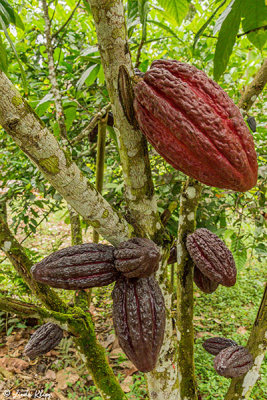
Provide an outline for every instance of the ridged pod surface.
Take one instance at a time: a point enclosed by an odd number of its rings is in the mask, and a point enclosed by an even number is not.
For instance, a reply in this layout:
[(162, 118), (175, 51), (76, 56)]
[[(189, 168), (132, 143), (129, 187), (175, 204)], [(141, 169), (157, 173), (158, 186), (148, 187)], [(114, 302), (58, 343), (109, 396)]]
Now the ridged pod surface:
[(135, 94), (134, 105), (135, 115), (141, 130), (153, 146), (164, 159), (175, 168), (207, 185), (239, 191), (246, 191), (255, 186), (257, 179), (257, 161), (253, 138), (238, 108), (220, 86), (207, 77), (205, 73), (193, 66), (174, 60), (156, 60), (134, 88)]
[(115, 262), (115, 266), (118, 271), (128, 278), (139, 277), (145, 277), (149, 276), (155, 272), (159, 267), (160, 254), (156, 244), (152, 241), (146, 238), (133, 238), (129, 240), (121, 243), (114, 252)]
[(63, 336), (63, 330), (56, 324), (49, 322), (39, 327), (31, 337), (29, 341), (25, 347), (24, 354), (31, 359), (33, 359), (37, 357), (50, 351), (59, 344)]
[(230, 339), (225, 338), (221, 337), (214, 337), (207, 339), (203, 344), (203, 348), (208, 352), (213, 355), (216, 355), (224, 349), (231, 346), (238, 346), (236, 342)]
[(122, 276), (116, 283), (112, 294), (113, 300), (113, 324), (121, 347), (127, 356), (140, 371), (145, 372), (153, 370), (156, 364), (160, 349), (163, 341), (165, 325), (165, 308), (164, 299), (158, 284), (154, 277), (132, 279), (128, 279)]
[(108, 245), (91, 243), (84, 243), (86, 244), (72, 246), (53, 253), (32, 267), (31, 271), (33, 276), (36, 281), (44, 283), (56, 288), (68, 289), (72, 290), (103, 286), (110, 284), (120, 275), (114, 267), (114, 248)]
[(200, 271), (213, 282), (216, 282), (225, 286), (233, 286), (236, 281), (236, 273), (237, 273), (234, 259), (232, 254), (223, 241), (215, 234), (204, 228), (199, 228), (194, 233), (187, 236), (186, 241), (186, 246), (189, 253), (195, 264)]
[(194, 270), (194, 281), (195, 283), (201, 291), (207, 294), (210, 294), (214, 292), (217, 288), (219, 284), (219, 283), (211, 281), (207, 276), (205, 276), (195, 265)]
[(228, 378), (233, 378), (241, 376), (248, 372), (253, 365), (253, 358), (247, 349), (242, 346), (231, 346), (224, 349), (215, 357), (214, 362), (214, 368), (218, 374)]

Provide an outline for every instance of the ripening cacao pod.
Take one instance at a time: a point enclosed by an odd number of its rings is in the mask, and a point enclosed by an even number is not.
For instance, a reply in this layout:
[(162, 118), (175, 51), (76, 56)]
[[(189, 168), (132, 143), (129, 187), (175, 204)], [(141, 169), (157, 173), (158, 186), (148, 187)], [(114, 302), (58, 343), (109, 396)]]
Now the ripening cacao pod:
[(128, 279), (122, 276), (116, 281), (112, 295), (113, 299), (113, 324), (121, 347), (127, 356), (140, 371), (145, 372), (151, 371), (155, 367), (160, 349), (163, 341), (165, 325), (165, 310), (164, 299), (159, 286), (154, 277)]
[(63, 336), (63, 330), (56, 324), (49, 322), (39, 327), (36, 331), (31, 337), (29, 341), (25, 347), (24, 354), (31, 359), (33, 359), (37, 357), (50, 351), (59, 344)]
[(205, 276), (195, 265), (194, 270), (194, 281), (198, 288), (203, 292), (207, 294), (210, 294), (214, 292), (217, 288), (219, 284), (219, 283), (211, 281), (207, 276)]
[(241, 346), (230, 346), (220, 351), (217, 355), (214, 360), (214, 368), (218, 374), (228, 378), (233, 378), (241, 376), (249, 371), (249, 370), (253, 365), (253, 357), (245, 347)]
[(175, 243), (175, 245), (171, 247), (170, 252), (169, 258), (168, 259), (167, 264), (173, 264), (177, 262), (177, 246)]
[(208, 339), (202, 344), (205, 350), (211, 354), (214, 355), (216, 355), (224, 349), (231, 346), (238, 346), (236, 342), (230, 339), (225, 338), (221, 337), (213, 337)]
[(151, 67), (134, 87), (135, 96), (134, 103), (135, 115), (140, 128), (152, 145), (165, 160), (175, 168), (207, 185), (239, 191), (246, 191), (256, 185), (258, 167), (255, 149), (252, 136), (238, 108), (218, 84), (208, 78), (204, 72), (190, 65), (174, 60), (157, 60), (152, 63)]
[(158, 248), (154, 242), (146, 238), (134, 238), (121, 243), (114, 252), (115, 262), (115, 266), (118, 271), (128, 278), (141, 277), (145, 277), (149, 276), (154, 273), (158, 269), (159, 265), (160, 255)]
[(213, 282), (216, 282), (225, 286), (233, 286), (236, 281), (236, 273), (237, 273), (234, 259), (232, 254), (223, 241), (215, 234), (204, 228), (201, 228), (196, 230), (193, 234), (188, 235), (186, 239), (186, 246), (189, 253), (195, 264), (200, 271)]
[(47, 284), (53, 287), (74, 290), (108, 285), (115, 281), (119, 274), (114, 266), (114, 248), (109, 245), (90, 243), (77, 245), (66, 248), (53, 253), (32, 267), (31, 271), (33, 276), (36, 281)]

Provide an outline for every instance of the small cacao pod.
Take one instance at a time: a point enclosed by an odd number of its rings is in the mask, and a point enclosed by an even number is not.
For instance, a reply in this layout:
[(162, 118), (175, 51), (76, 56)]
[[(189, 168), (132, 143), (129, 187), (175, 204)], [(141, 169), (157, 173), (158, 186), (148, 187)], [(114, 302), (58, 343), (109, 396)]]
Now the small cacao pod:
[(86, 243), (65, 248), (53, 253), (32, 267), (31, 271), (33, 276), (36, 281), (47, 284), (53, 287), (74, 290), (108, 285), (115, 281), (119, 274), (114, 266), (114, 248), (108, 245), (91, 243)]
[(158, 248), (154, 242), (146, 238), (133, 238), (129, 240), (121, 243), (114, 252), (115, 262), (115, 266), (118, 271), (128, 278), (141, 277), (146, 277), (152, 274), (157, 270), (159, 266), (160, 254)]
[(217, 288), (219, 284), (219, 283), (211, 281), (207, 276), (205, 276), (195, 265), (194, 270), (194, 281), (198, 288), (203, 292), (207, 294), (210, 294), (214, 292)]
[(216, 356), (214, 360), (214, 368), (218, 374), (228, 378), (233, 378), (241, 376), (249, 371), (249, 370), (253, 365), (253, 357), (245, 347), (241, 346), (230, 346), (220, 351)]
[(33, 359), (37, 357), (50, 351), (59, 344), (63, 336), (63, 330), (56, 324), (49, 322), (39, 327), (31, 337), (29, 341), (25, 347), (24, 354), (31, 359)]
[(252, 116), (248, 116), (247, 121), (249, 126), (252, 131), (252, 132), (256, 132), (257, 128), (257, 126), (255, 118)]
[(155, 367), (160, 349), (163, 341), (165, 325), (165, 310), (164, 299), (159, 286), (154, 277), (128, 279), (122, 276), (116, 281), (112, 295), (113, 299), (113, 324), (121, 347), (127, 356), (140, 371), (145, 372), (151, 371)]
[(204, 72), (191, 65), (174, 60), (156, 60), (134, 88), (135, 95), (134, 104), (135, 115), (140, 128), (152, 145), (165, 160), (175, 168), (207, 185), (239, 191), (246, 191), (252, 188), (257, 183), (257, 158), (252, 136), (238, 108), (218, 84), (208, 78)]
[(222, 350), (230, 346), (238, 346), (236, 342), (230, 339), (225, 338), (221, 337), (213, 337), (208, 339), (202, 344), (205, 350), (208, 352), (213, 355), (217, 355)]
[(234, 259), (232, 254), (223, 241), (215, 234), (204, 228), (199, 228), (193, 233), (187, 236), (186, 241), (186, 246), (189, 253), (195, 264), (200, 271), (213, 282), (219, 283), (225, 286), (233, 286), (236, 281), (236, 273), (237, 273)]
[(177, 248), (176, 243), (175, 245), (171, 247), (170, 251), (170, 255), (167, 262), (169, 264), (173, 264), (177, 262)]

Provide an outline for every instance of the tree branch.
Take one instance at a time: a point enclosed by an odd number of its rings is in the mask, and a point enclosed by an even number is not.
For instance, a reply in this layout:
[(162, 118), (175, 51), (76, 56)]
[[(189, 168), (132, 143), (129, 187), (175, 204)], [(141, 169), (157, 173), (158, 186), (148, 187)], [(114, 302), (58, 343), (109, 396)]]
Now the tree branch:
[(108, 112), (111, 108), (111, 103), (110, 103), (104, 107), (97, 113), (94, 116), (87, 126), (86, 126), (80, 134), (71, 141), (71, 145), (74, 145), (82, 140), (90, 134), (90, 133), (95, 127), (98, 123)]
[(60, 298), (55, 291), (48, 286), (43, 284), (38, 283), (34, 280), (33, 280), (31, 275), (30, 270), (33, 264), (31, 260), (27, 256), (23, 248), (16, 239), (11, 232), (7, 224), (0, 214), (0, 248), (3, 250), (18, 273), (24, 280), (33, 293), (38, 298), (50, 309), (57, 311), (61, 311), (66, 310), (66, 305)]
[(247, 347), (250, 352), (254, 358), (254, 366), (244, 375), (238, 378), (232, 379), (229, 389), (225, 397), (225, 400), (243, 400), (248, 399), (253, 388), (255, 384), (260, 377), (260, 369), (267, 347), (267, 286), (266, 284), (262, 299), (254, 324), (247, 343)]
[(128, 239), (130, 226), (116, 213), (105, 199), (98, 193), (94, 187), (83, 175), (77, 166), (70, 158), (68, 153), (62, 149), (54, 136), (49, 131), (7, 78), (3, 72), (0, 72), (0, 123), (6, 131), (15, 141), (19, 146), (38, 167), (53, 186), (78, 213), (104, 237), (114, 245), (118, 244), (122, 241)]
[(78, 1), (78, 2), (72, 11), (70, 15), (64, 24), (54, 33), (53, 32), (52, 38), (55, 38), (63, 29), (64, 31), (64, 29), (69, 23), (73, 17), (75, 13), (81, 2), (81, 0)]
[(246, 111), (244, 112), (248, 112), (251, 107), (256, 100), (258, 95), (262, 92), (263, 89), (267, 82), (267, 58), (266, 58), (263, 63), (263, 64), (257, 73), (250, 85), (247, 87), (239, 101), (238, 105), (240, 109)]
[(89, 0), (95, 23), (102, 63), (105, 74), (107, 86), (115, 120), (121, 160), (125, 184), (125, 196), (129, 213), (129, 221), (135, 226), (135, 235), (140, 236), (146, 235), (153, 237), (157, 231), (162, 230), (161, 225), (157, 210), (156, 200), (154, 196), (154, 192), (149, 161), (146, 140), (142, 134), (130, 125), (125, 115), (119, 99), (118, 84), (119, 69), (123, 66), (128, 72), (132, 80), (134, 76), (129, 49), (123, 4), (123, 0), (117, 0), (109, 2), (105, 0)]
[(180, 378), (180, 395), (181, 400), (198, 400), (195, 374), (194, 355), (194, 341), (193, 310), (194, 303), (193, 294), (193, 262), (187, 251), (185, 243), (187, 235), (193, 232), (196, 228), (196, 212), (201, 195), (203, 185), (191, 178), (188, 178), (182, 191), (180, 200), (179, 221), (177, 245), (177, 271), (178, 275), (177, 286), (177, 333), (179, 345), (178, 346), (178, 362), (177, 366)]
[(96, 386), (104, 400), (126, 400), (126, 397), (119, 384), (113, 372), (108, 363), (104, 348), (98, 342), (95, 334), (93, 321), (90, 314), (77, 307), (73, 307), (70, 314), (49, 311), (37, 306), (9, 298), (0, 296), (0, 309), (7, 312), (11, 312), (22, 316), (39, 318), (47, 322), (51, 321), (56, 323), (69, 332), (74, 336), (74, 341), (88, 369), (94, 380)]

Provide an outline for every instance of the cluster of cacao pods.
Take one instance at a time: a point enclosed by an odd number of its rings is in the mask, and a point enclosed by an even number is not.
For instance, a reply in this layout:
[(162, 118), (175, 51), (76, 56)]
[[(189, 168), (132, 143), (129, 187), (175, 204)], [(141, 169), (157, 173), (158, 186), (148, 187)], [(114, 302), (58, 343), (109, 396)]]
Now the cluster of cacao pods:
[(217, 373), (222, 376), (229, 378), (233, 378), (238, 377), (243, 375), (249, 371), (253, 365), (253, 358), (249, 351), (244, 347), (238, 345), (235, 341), (221, 337), (214, 337), (206, 340), (203, 344), (204, 349), (211, 354), (216, 356), (214, 360), (214, 367)]
[[(223, 241), (215, 234), (205, 228), (199, 228), (191, 234), (186, 237), (186, 245), (188, 252), (194, 263), (194, 281), (199, 288), (205, 293), (213, 293), (217, 288), (219, 284), (229, 287), (235, 285), (237, 272), (234, 259), (232, 254)], [(168, 263), (173, 263), (176, 261), (177, 255), (176, 247), (172, 247)]]
[[(133, 103), (134, 117), (133, 126), (137, 122), (141, 131), (156, 150), (165, 160), (175, 168), (205, 184), (210, 186), (244, 192), (250, 189), (256, 185), (258, 168), (257, 159), (253, 138), (241, 114), (239, 109), (218, 84), (213, 81), (202, 71), (191, 65), (174, 60), (162, 60), (155, 60), (148, 71), (141, 77), (136, 78), (137, 82), (134, 87), (134, 98)], [(130, 107), (126, 107), (127, 100), (121, 99), (123, 109), (127, 111)], [(125, 114), (130, 120), (130, 113)]]
[[(122, 349), (139, 370), (145, 372), (151, 371), (155, 366), (163, 340), (165, 325), (165, 310), (164, 299), (159, 286), (153, 275), (159, 267), (160, 253), (154, 242), (145, 238), (134, 238), (122, 243), (116, 248), (109, 245), (90, 243), (68, 247), (53, 253), (32, 267), (31, 271), (35, 280), (53, 287), (74, 290), (108, 285), (116, 281), (112, 295), (113, 299), (113, 320), (115, 331)], [(36, 344), (43, 335), (45, 324), (40, 331), (29, 343), (26, 353), (29, 355), (36, 354)], [(47, 342), (52, 343), (48, 336)], [(44, 348), (49, 348), (44, 343)]]

